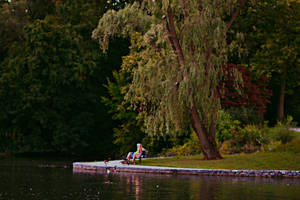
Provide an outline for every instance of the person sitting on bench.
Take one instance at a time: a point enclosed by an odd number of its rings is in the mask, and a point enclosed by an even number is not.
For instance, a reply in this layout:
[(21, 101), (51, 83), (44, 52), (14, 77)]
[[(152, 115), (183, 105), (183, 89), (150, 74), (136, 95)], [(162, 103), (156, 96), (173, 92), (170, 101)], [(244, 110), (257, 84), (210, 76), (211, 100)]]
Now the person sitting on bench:
[(127, 156), (127, 160), (128, 164), (130, 163), (130, 159), (134, 160), (131, 162), (134, 164), (136, 164), (135, 159), (140, 158), (141, 158), (143, 151), (142, 144), (138, 143), (137, 146), (137, 151), (135, 152), (129, 152)]

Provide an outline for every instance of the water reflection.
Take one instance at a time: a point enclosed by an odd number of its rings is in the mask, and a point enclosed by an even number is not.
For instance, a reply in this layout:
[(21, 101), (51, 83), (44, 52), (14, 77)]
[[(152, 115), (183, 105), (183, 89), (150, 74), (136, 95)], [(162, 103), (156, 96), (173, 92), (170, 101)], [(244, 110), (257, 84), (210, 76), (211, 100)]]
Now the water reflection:
[[(181, 176), (161, 175), (130, 173), (100, 173), (73, 171), (69, 168), (59, 167), (39, 167), (40, 162), (29, 160), (6, 162), (0, 159), (0, 200), (9, 200), (13, 199), (18, 200), (46, 199), (50, 200), (55, 199), (64, 199), (69, 200), (73, 199), (88, 200), (106, 199), (137, 200), (214, 200), (249, 200), (257, 199), (266, 200), (299, 199), (300, 195), (300, 179), (278, 179), (256, 178), (245, 178), (197, 176)], [(54, 165), (49, 161), (46, 165)], [(60, 166), (57, 162), (55, 166)], [(61, 166), (65, 166), (63, 162)]]
[(136, 176), (133, 174), (130, 175), (125, 178), (126, 185), (125, 183), (126, 187), (126, 190), (127, 194), (135, 193), (134, 194), (136, 200), (140, 200), (141, 198), (142, 189), (141, 184), (143, 183), (141, 183), (142, 181), (140, 177), (138, 176)]
[[(266, 200), (299, 199), (300, 193), (300, 179), (280, 179), (258, 178), (227, 177), (191, 176), (181, 176), (163, 175), (147, 174), (129, 173), (111, 174), (103, 173), (104, 181), (103, 179), (104, 184), (109, 185), (113, 188), (118, 189), (117, 191), (107, 191), (106, 188), (102, 188), (102, 195), (110, 199), (134, 199), (138, 200), (143, 199), (182, 200), (182, 199), (193, 200), (243, 200), (250, 200), (257, 199)], [(75, 172), (73, 176), (87, 176), (91, 177), (102, 175), (91, 172)]]

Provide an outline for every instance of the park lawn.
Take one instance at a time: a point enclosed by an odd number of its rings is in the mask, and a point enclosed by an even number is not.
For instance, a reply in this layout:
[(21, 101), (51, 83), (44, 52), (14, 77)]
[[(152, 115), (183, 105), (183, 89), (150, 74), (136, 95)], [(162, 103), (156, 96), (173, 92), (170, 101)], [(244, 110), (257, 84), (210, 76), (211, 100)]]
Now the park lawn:
[(300, 139), (300, 132), (293, 131), (293, 134), (292, 134), (295, 138), (296, 139)]
[(177, 167), (193, 168), (214, 169), (236, 169), (259, 170), (300, 170), (300, 153), (286, 152), (255, 152), (257, 153), (247, 154), (223, 155), (224, 159), (220, 160), (212, 160), (208, 161), (203, 159), (202, 155), (198, 155), (186, 157), (172, 157), (166, 158), (146, 159), (142, 161), (142, 165), (160, 166)]

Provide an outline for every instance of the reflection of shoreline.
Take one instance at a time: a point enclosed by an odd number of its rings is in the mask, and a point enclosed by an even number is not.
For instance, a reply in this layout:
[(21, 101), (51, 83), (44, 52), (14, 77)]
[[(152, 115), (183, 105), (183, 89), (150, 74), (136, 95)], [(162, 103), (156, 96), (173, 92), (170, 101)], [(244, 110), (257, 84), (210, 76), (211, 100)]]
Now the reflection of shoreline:
[(103, 199), (136, 200), (186, 200), (230, 200), (250, 200), (254, 199), (267, 200), (298, 199), (300, 196), (300, 179), (284, 179), (224, 177), (180, 175), (167, 175), (153, 174), (131, 173), (98, 173), (74, 172), (70, 169), (44, 168), (33, 167), (32, 161), (28, 159), (28, 163), (20, 162), (15, 163), (10, 162), (4, 163), (0, 159), (0, 189), (1, 199), (13, 199), (17, 200), (32, 199), (64, 199), (68, 200), (79, 199)]
[[(258, 183), (256, 182), (269, 183), (300, 183), (300, 179), (294, 178), (274, 178), (254, 177), (243, 177), (223, 176), (207, 176), (187, 175), (182, 175), (162, 174), (141, 173), (127, 172), (116, 172), (112, 174), (122, 177), (127, 177), (133, 175), (141, 177), (152, 177), (159, 178), (163, 179), (169, 177), (173, 177), (187, 179), (200, 179), (221, 180), (225, 180), (223, 181), (230, 180), (236, 182), (240, 182), (238, 181), (245, 182), (253, 182)], [(83, 174), (90, 175), (97, 175), (106, 174), (106, 171), (97, 171), (77, 170), (73, 170), (73, 175), (80, 174), (85, 175)]]
[(140, 200), (142, 195), (142, 191), (141, 184), (142, 186), (141, 177), (137, 176), (133, 174), (130, 175), (132, 176), (127, 176), (126, 179), (126, 188), (127, 194), (134, 193), (135, 195), (136, 200)]
[(142, 199), (142, 187), (143, 183), (142, 179), (145, 177), (139, 176), (139, 174), (128, 174), (125, 176), (124, 174), (112, 173), (109, 171), (105, 171), (107, 172), (99, 173), (73, 173), (73, 176), (79, 175), (84, 175), (91, 176), (95, 175), (96, 176), (101, 176), (105, 179), (103, 179), (103, 183), (106, 185), (120, 185), (120, 184), (124, 186), (124, 191), (122, 192), (125, 192), (126, 196), (134, 196), (136, 200), (138, 200)]

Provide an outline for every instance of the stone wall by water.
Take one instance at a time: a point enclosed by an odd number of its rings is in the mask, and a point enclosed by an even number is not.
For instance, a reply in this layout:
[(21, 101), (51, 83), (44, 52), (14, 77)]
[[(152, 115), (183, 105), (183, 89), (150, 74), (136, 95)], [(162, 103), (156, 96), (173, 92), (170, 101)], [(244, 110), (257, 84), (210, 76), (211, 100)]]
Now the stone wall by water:
[(73, 171), (93, 171), (98, 172), (116, 173), (126, 172), (139, 173), (144, 173), (167, 174), (181, 174), (188, 175), (211, 176), (228, 176), (249, 177), (279, 177), (296, 178), (300, 178), (300, 171), (280, 170), (239, 170), (217, 169), (207, 169), (185, 168), (162, 167), (152, 166), (128, 165), (124, 165), (117, 161), (113, 161), (108, 163), (101, 162), (85, 163), (73, 163)]

